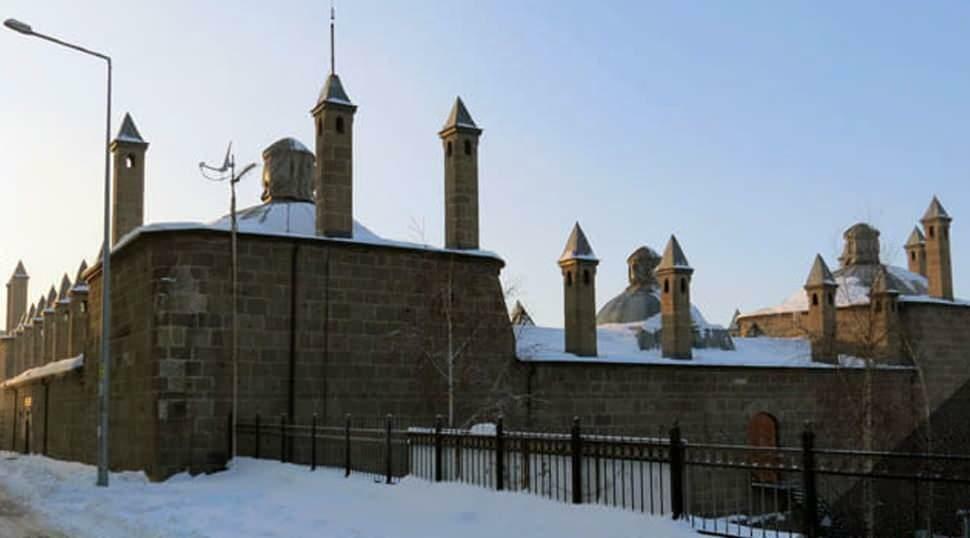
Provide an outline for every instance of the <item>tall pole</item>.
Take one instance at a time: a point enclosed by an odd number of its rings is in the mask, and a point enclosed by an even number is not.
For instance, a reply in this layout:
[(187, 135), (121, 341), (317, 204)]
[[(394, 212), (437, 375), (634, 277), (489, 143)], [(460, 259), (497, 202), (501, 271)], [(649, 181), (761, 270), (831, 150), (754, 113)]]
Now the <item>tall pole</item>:
[(112, 62), (109, 56), (85, 48), (42, 33), (35, 32), (29, 24), (13, 19), (6, 19), (3, 24), (8, 28), (25, 35), (39, 38), (70, 49), (104, 60), (107, 66), (106, 130), (105, 139), (103, 231), (102, 260), (102, 327), (99, 376), (99, 419), (97, 431), (98, 443), (98, 467), (97, 486), (108, 486), (109, 450), (108, 444), (109, 438), (110, 341), (110, 317), (111, 313), (110, 296), (110, 251), (111, 247), (110, 226), (110, 151), (112, 84)]
[(110, 372), (111, 361), (110, 352), (111, 303), (110, 298), (111, 279), (110, 242), (110, 147), (111, 125), (112, 67), (110, 57), (107, 61), (107, 104), (104, 167), (104, 190), (102, 272), (102, 309), (101, 364), (99, 382), (98, 471), (97, 486), (107, 487), (109, 483), (109, 438)]

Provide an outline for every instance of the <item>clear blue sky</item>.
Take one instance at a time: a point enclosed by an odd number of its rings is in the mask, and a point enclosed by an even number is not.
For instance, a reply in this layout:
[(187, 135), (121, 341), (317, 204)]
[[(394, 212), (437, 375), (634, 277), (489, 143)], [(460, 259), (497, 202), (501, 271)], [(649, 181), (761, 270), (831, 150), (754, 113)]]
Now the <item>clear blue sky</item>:
[[(726, 323), (732, 311), (775, 304), (801, 285), (816, 251), (835, 266), (843, 230), (857, 220), (869, 220), (882, 231), (888, 261), (905, 264), (900, 247), (935, 192), (952, 216), (956, 294), (970, 296), (970, 132), (970, 4), (963, 2), (744, 2), (412, 1), (338, 0), (337, 70), (359, 108), (355, 125), (355, 216), (383, 236), (408, 239), (411, 220), (424, 221), (427, 241), (441, 245), (443, 234), (442, 153), (436, 133), (459, 93), (482, 128), (480, 187), (482, 246), (504, 256), (506, 275), (520, 281), (523, 301), (540, 324), (562, 324), (561, 284), (556, 262), (573, 222), (579, 219), (600, 259), (598, 302), (602, 304), (626, 285), (625, 257), (642, 243), (659, 250), (675, 232), (695, 270), (693, 298), (712, 321)], [(258, 160), (261, 149), (284, 135), (312, 143), (311, 107), (328, 72), (327, 2), (164, 2), (7, 0), (0, 17), (18, 17), (49, 33), (111, 53), (116, 60), (115, 128), (128, 110), (148, 141), (147, 221), (208, 220), (226, 211), (226, 189), (198, 177), (197, 162), (218, 159), (228, 139), (235, 141), (240, 160)], [(0, 270), (5, 279), (21, 257), (32, 274), (32, 300), (65, 272), (73, 273), (81, 257), (93, 258), (100, 241), (103, 71), (96, 61), (5, 30), (0, 31), (0, 156)], [(241, 188), (242, 205), (257, 204), (260, 188), (255, 174)]]

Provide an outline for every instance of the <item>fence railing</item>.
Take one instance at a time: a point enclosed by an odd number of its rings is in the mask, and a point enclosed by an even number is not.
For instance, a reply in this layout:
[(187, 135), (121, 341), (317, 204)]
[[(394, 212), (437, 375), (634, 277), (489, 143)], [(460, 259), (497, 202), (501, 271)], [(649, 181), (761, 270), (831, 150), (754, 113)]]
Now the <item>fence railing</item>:
[(405, 427), (405, 421), (389, 416), (377, 420), (347, 416), (341, 424), (320, 424), (315, 417), (297, 424), (283, 416), (268, 419), (259, 416), (238, 425), (240, 454), (308, 465), (341, 468), (345, 474), (362, 473), (389, 484), (406, 475), (437, 482), (456, 481), (497, 490), (517, 491), (575, 504), (597, 504), (686, 520), (702, 534), (731, 537), (840, 537), (874, 535), (942, 537), (965, 536), (970, 498), (970, 456), (817, 449), (813, 432), (806, 428), (799, 447), (766, 447), (686, 442), (677, 426), (652, 437), (586, 433), (577, 419), (567, 431), (549, 432), (507, 430), (503, 420), (469, 429), (445, 428), (440, 417), (432, 427)]

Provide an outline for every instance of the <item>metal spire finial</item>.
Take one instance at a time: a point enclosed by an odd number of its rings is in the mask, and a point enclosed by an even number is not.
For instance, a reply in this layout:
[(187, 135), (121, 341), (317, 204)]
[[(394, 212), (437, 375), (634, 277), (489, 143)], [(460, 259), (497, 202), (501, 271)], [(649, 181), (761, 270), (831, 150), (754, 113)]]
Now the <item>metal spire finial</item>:
[(331, 0), (330, 19), (330, 42), (331, 48), (331, 74), (335, 74), (335, 11), (334, 4), (333, 0)]

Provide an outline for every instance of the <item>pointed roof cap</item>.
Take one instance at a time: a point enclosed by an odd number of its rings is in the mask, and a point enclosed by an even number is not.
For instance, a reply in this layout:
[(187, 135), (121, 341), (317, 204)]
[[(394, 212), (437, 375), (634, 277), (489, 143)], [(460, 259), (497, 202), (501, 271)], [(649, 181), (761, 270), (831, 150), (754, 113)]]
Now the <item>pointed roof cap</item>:
[(738, 327), (738, 319), (741, 315), (740, 309), (736, 309), (733, 315), (729, 324), (729, 329), (737, 329)]
[(585, 235), (578, 222), (576, 222), (573, 228), (562, 253), (559, 259), (559, 263), (575, 259), (591, 261), (598, 261)]
[(343, 87), (340, 79), (338, 75), (331, 73), (328, 77), (319, 95), (317, 106), (318, 107), (324, 104), (330, 104), (356, 108), (350, 99)]
[(830, 286), (837, 286), (835, 279), (821, 255), (817, 254), (814, 261), (805, 283), (805, 287)]
[(679, 243), (674, 235), (671, 235), (660, 261), (657, 270), (670, 269), (691, 269), (688, 261)]
[(67, 274), (65, 273), (62, 278), (58, 295), (58, 301), (63, 303), (68, 301), (68, 295), (71, 288), (71, 282)]
[(140, 144), (147, 145), (147, 143), (140, 134), (130, 114), (126, 113), (118, 133), (114, 141), (116, 143), (121, 142), (131, 144)]
[(21, 278), (30, 278), (26, 270), (22, 261), (18, 261), (17, 265), (13, 274), (11, 277), (11, 280)]
[(76, 292), (87, 291), (88, 287), (86, 282), (83, 278), (83, 274), (88, 270), (88, 266), (85, 260), (82, 260), (77, 272), (73, 286), (71, 289)]
[(36, 305), (31, 304), (30, 308), (27, 313), (25, 320), (25, 325), (31, 325), (35, 317), (37, 309)]
[(883, 294), (900, 295), (900, 285), (894, 276), (889, 273), (884, 265), (880, 265), (875, 274), (872, 285), (870, 289), (870, 295), (879, 294)]
[(461, 98), (457, 97), (446, 121), (440, 132), (442, 134), (453, 129), (458, 129), (471, 130), (477, 133), (481, 133), (481, 129), (477, 125), (472, 118)]
[(534, 326), (535, 324), (531, 317), (525, 309), (521, 302), (517, 300), (510, 317), (511, 323), (515, 325)]
[(41, 316), (43, 312), (46, 308), (46, 297), (42, 294), (36, 306), (35, 319), (42, 319)]
[(919, 246), (925, 244), (925, 237), (921, 230), (920, 230), (918, 226), (915, 226), (908, 239), (904, 246), (906, 247)]
[(936, 196), (934, 196), (929, 206), (923, 216), (921, 220), (926, 221), (926, 220), (941, 219), (949, 221), (951, 219)]
[(49, 290), (46, 300), (47, 308), (52, 309), (55, 302), (57, 298), (57, 291), (56, 286), (52, 285)]

